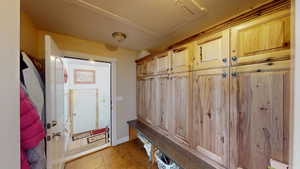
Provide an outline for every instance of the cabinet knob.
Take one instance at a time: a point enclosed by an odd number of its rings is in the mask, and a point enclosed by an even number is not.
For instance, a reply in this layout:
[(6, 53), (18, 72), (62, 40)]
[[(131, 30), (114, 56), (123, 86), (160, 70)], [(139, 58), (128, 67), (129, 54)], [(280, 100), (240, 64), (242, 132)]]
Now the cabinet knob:
[(237, 77), (237, 72), (233, 72), (231, 73), (232, 77)]
[(224, 58), (222, 59), (223, 63), (227, 63), (227, 58)]
[(237, 56), (232, 56), (232, 61), (237, 61), (238, 57), (237, 59)]

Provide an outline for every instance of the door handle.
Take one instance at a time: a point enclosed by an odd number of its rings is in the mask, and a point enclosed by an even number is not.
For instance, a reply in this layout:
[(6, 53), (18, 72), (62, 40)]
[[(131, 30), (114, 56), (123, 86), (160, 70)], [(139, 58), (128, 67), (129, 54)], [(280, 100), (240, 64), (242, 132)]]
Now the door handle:
[(55, 127), (57, 125), (57, 121), (54, 120), (52, 121), (49, 123), (48, 122), (46, 127), (48, 128), (46, 129), (49, 129), (52, 127)]
[(52, 138), (54, 139), (56, 137), (61, 137), (62, 136), (61, 132), (56, 132), (58, 133), (53, 133)]

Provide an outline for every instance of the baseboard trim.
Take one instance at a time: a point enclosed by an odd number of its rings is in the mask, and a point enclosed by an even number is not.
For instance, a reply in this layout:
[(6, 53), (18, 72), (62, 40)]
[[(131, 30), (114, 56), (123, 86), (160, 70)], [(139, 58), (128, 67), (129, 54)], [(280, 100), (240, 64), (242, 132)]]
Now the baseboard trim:
[(129, 136), (127, 136), (122, 138), (121, 138), (115, 141), (115, 144), (114, 142), (112, 146), (117, 146), (118, 145), (129, 141)]
[(95, 152), (101, 150), (110, 146), (110, 143), (107, 143), (107, 144), (94, 148), (93, 148), (89, 150), (85, 151), (72, 155), (70, 155), (64, 158), (64, 161), (65, 163), (76, 159), (81, 157)]

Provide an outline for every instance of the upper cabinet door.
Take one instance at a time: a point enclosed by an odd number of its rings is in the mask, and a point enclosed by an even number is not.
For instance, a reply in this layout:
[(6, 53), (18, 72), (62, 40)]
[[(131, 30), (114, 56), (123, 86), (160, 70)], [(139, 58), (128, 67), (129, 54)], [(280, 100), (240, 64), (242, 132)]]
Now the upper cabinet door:
[(232, 29), (231, 43), (232, 47), (231, 52), (231, 64), (233, 65), (250, 64), (259, 63), (267, 61), (274, 61), (278, 60), (289, 59), (290, 57), (290, 11), (286, 10), (274, 14), (263, 17), (254, 21), (237, 26)]
[(230, 146), (231, 152), (230, 168), (234, 169), (238, 168), (249, 169), (267, 169), (270, 164), (270, 159), (272, 159), (288, 164), (289, 160), (289, 131), (290, 99), (290, 70), (289, 72), (290, 61), (279, 61), (277, 62), (266, 63), (243, 66), (239, 66), (231, 68), (232, 74), (231, 80), (230, 99), (231, 108), (230, 113)]
[(153, 74), (157, 73), (157, 63), (155, 58), (151, 58), (150, 60), (146, 61), (145, 65), (146, 63), (146, 74), (149, 75), (155, 75)]
[(209, 158), (213, 160), (226, 167), (230, 166), (229, 165), (229, 83), (228, 68), (221, 69), (212, 69), (201, 71), (193, 72), (192, 81), (192, 118), (193, 116), (192, 125), (193, 130), (192, 141), (192, 148), (201, 155)]
[(183, 46), (182, 46), (176, 49), (173, 49), (171, 56), (171, 71), (174, 73), (185, 72), (190, 71), (191, 63), (191, 59), (193, 54), (192, 47), (193, 47), (192, 44), (188, 44)]
[(224, 30), (224, 31), (205, 37), (201, 38), (201, 39), (194, 42), (194, 49), (193, 66), (193, 70), (224, 67), (228, 66), (229, 60), (229, 39), (230, 31), (228, 30)]
[(171, 52), (166, 52), (164, 53), (163, 53), (157, 56), (157, 68), (158, 74), (165, 74), (169, 72), (170, 71), (171, 63), (170, 56)]
[(171, 107), (170, 106), (170, 92), (171, 88), (170, 83), (170, 79), (168, 75), (163, 75), (158, 77), (158, 99), (156, 102), (158, 106), (158, 113), (157, 117), (158, 125), (159, 130), (168, 135), (169, 129), (169, 119), (170, 119), (169, 115)]
[(179, 144), (185, 145), (189, 145), (190, 143), (191, 133), (191, 123), (190, 102), (190, 73), (186, 72), (188, 73), (184, 73), (174, 74), (171, 77), (171, 81), (172, 85), (171, 90), (172, 95), (171, 100), (172, 104), (170, 105), (172, 106), (171, 125), (172, 131), (170, 132)]
[(146, 72), (146, 67), (145, 69), (146, 65), (147, 64), (142, 63), (138, 63), (137, 66), (137, 71), (136, 69), (137, 73), (137, 77), (140, 78), (144, 76)]

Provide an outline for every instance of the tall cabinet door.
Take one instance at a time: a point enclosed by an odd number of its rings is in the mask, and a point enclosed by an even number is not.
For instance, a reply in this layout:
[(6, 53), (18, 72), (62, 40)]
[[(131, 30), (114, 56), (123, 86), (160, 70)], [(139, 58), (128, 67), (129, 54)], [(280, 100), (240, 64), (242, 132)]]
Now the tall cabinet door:
[(194, 47), (193, 66), (193, 70), (203, 69), (214, 68), (218, 68), (228, 66), (229, 54), (229, 37), (230, 31), (228, 30), (224, 30), (224, 31), (213, 34), (202, 38), (194, 42)]
[(156, 79), (153, 77), (149, 77), (145, 79), (145, 108), (144, 112), (145, 112), (143, 121), (144, 120), (147, 123), (151, 125), (155, 125), (155, 119), (157, 112), (157, 107), (156, 103), (157, 97), (156, 99), (157, 94)]
[(193, 118), (192, 123), (193, 132), (192, 139), (192, 147), (196, 152), (209, 158), (213, 160), (226, 167), (230, 166), (229, 165), (229, 97), (229, 84), (228, 68), (222, 69), (216, 69), (193, 72), (192, 83), (192, 113)]
[(172, 132), (171, 130), (172, 135), (178, 143), (182, 144), (183, 145), (188, 145), (190, 144), (191, 128), (191, 123), (190, 102), (190, 73), (188, 72), (186, 73), (175, 74), (171, 75), (171, 94), (172, 92), (171, 103), (172, 110), (171, 119), (171, 124)]
[(143, 79), (138, 79), (137, 82), (137, 114), (138, 118), (144, 120), (146, 116), (145, 113), (145, 80)]
[(289, 61), (280, 61), (278, 62), (266, 63), (254, 65), (243, 66), (231, 68), (232, 73), (231, 82), (231, 90), (230, 100), (231, 104), (230, 127), (230, 143), (231, 153), (230, 168), (234, 169), (238, 168), (249, 169), (266, 169), (270, 164), (270, 159), (276, 160), (287, 164), (289, 160), (288, 152), (289, 148), (289, 133), (290, 95), (290, 80)]
[(259, 63), (267, 61), (274, 61), (278, 60), (287, 59), (290, 57), (290, 10), (286, 10), (271, 15), (265, 16), (261, 18), (232, 28), (231, 37), (231, 61), (232, 65), (243, 65), (248, 64)]
[(169, 118), (170, 108), (170, 92), (171, 88), (170, 87), (170, 79), (168, 75), (163, 75), (158, 77), (158, 97), (156, 104), (157, 102), (158, 108), (157, 120), (158, 122), (158, 127), (161, 132), (168, 135), (169, 129), (169, 122), (170, 116)]

